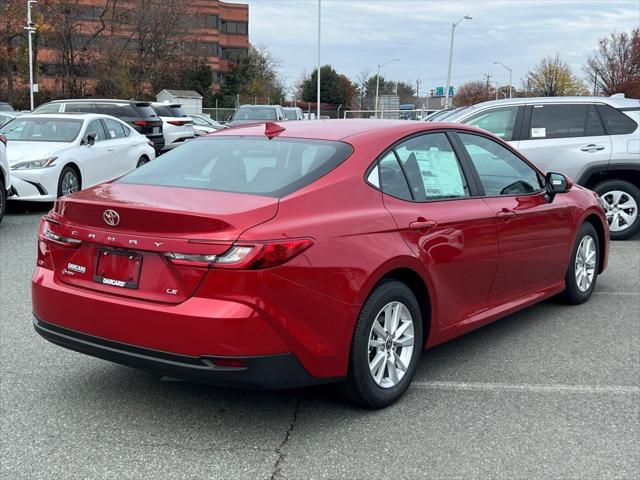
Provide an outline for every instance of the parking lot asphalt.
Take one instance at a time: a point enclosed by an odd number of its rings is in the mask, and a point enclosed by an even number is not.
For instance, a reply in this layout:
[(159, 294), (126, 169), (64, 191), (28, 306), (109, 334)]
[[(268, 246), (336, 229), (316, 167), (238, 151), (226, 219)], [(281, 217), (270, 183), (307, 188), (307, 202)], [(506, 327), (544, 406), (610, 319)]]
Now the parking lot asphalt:
[(252, 392), (215, 388), (162, 378), (59, 348), (40, 338), (31, 327), (30, 279), (35, 263), (37, 221), (47, 208), (11, 207), (0, 227), (0, 310), (1, 408), (0, 413), (1, 479), (313, 479), (318, 478), (371, 479), (396, 478), (561, 479), (640, 478), (640, 238), (613, 243), (608, 270), (599, 278), (595, 294), (588, 303), (572, 308), (549, 300), (424, 353), (412, 387), (400, 402), (380, 412), (357, 409), (339, 399), (331, 386), (279, 392)]

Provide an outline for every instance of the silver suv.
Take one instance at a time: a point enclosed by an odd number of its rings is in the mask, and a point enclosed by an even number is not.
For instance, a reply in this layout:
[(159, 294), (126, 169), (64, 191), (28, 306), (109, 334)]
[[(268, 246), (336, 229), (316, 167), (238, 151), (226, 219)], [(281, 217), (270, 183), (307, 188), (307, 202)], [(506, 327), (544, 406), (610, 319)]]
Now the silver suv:
[(640, 100), (626, 98), (621, 93), (610, 97), (567, 97), (521, 98), (485, 102), (463, 109), (448, 117), (445, 121), (471, 124), (491, 132), (507, 141), (543, 169), (564, 173), (578, 183), (597, 192), (605, 203), (612, 239), (627, 239), (640, 230), (640, 217), (637, 212), (640, 202)]

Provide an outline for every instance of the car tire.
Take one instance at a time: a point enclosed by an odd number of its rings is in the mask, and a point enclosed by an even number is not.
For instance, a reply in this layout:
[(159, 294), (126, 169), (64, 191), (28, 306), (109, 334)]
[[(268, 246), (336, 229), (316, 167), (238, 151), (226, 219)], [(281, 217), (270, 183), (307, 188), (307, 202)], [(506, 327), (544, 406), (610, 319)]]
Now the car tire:
[(3, 182), (1, 180), (0, 183), (0, 223), (1, 223), (4, 216), (6, 210), (7, 198), (7, 193)]
[(143, 156), (140, 157), (137, 163), (136, 168), (138, 168), (144, 165), (150, 161), (149, 158), (143, 155)]
[(598, 270), (600, 263), (600, 247), (597, 233), (593, 225), (588, 222), (584, 222), (581, 227), (576, 238), (572, 253), (570, 262), (566, 272), (565, 281), (566, 287), (560, 296), (561, 300), (568, 304), (577, 305), (586, 302), (591, 296), (595, 287), (598, 275)]
[[(596, 185), (593, 190), (604, 200), (607, 217), (610, 228), (610, 236), (612, 240), (624, 240), (629, 238), (636, 234), (640, 229), (640, 217), (639, 213), (640, 201), (640, 189), (631, 183), (623, 180), (609, 180)], [(621, 217), (622, 213), (632, 218), (632, 223), (627, 224), (626, 219)], [(622, 220), (623, 224), (619, 225)]]
[[(390, 280), (382, 283), (373, 291), (363, 306), (358, 318), (353, 336), (347, 378), (342, 387), (342, 392), (349, 400), (362, 407), (377, 409), (386, 407), (397, 401), (408, 388), (415, 373), (423, 345), (423, 328), (420, 307), (413, 293), (404, 283), (394, 280)], [(389, 331), (395, 332), (396, 340), (389, 335)], [(376, 332), (389, 336), (385, 339)], [(398, 365), (402, 365), (407, 368), (403, 370)], [(391, 370), (395, 370), (395, 378)]]
[(80, 175), (77, 170), (73, 167), (67, 165), (63, 169), (60, 175), (58, 183), (57, 192), (57, 197), (61, 197), (80, 190), (82, 189)]

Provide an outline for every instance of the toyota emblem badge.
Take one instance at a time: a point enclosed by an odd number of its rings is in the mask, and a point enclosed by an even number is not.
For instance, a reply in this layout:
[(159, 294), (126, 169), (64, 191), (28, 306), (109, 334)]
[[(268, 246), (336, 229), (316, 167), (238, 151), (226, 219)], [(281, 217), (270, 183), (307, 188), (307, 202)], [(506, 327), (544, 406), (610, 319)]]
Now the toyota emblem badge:
[(120, 215), (115, 211), (110, 209), (103, 211), (103, 219), (106, 224), (113, 227), (117, 226), (120, 222)]

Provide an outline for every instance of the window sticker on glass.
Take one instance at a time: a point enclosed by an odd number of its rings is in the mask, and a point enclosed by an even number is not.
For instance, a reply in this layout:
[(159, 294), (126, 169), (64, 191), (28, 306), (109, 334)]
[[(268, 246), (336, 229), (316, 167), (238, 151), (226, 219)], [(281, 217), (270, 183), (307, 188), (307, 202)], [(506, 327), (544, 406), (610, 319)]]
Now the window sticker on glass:
[(545, 138), (546, 136), (546, 128), (542, 127), (537, 127), (539, 128), (531, 128), (531, 133), (530, 138)]
[(433, 150), (423, 151), (416, 150), (415, 152), (421, 173), (427, 199), (444, 198), (451, 198), (464, 197), (466, 194), (457, 160), (453, 152)]

